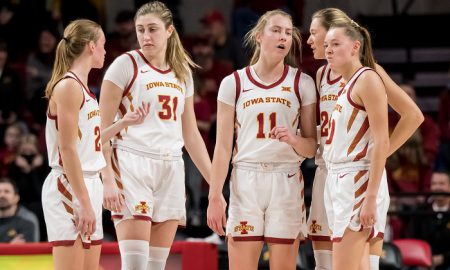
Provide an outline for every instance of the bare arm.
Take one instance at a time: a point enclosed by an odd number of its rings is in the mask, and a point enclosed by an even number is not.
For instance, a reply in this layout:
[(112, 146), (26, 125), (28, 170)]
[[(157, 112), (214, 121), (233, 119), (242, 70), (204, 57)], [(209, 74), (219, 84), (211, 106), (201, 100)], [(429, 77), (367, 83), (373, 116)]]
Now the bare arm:
[(88, 192), (84, 182), (83, 174), (79, 157), (77, 151), (76, 145), (78, 138), (78, 125), (80, 105), (84, 99), (83, 94), (80, 90), (80, 85), (74, 80), (66, 79), (57, 84), (55, 88), (50, 102), (51, 109), (56, 110), (58, 129), (58, 143), (65, 174), (76, 197), (80, 204), (79, 208), (77, 212), (78, 218), (76, 218), (77, 228), (81, 233), (91, 235), (95, 230), (95, 217)]
[(370, 159), (369, 180), (366, 192), (365, 199), (360, 216), (361, 222), (363, 226), (373, 225), (376, 219), (376, 200), (389, 148), (389, 135), (388, 128), (387, 105), (387, 98), (382, 80), (373, 72), (369, 71), (362, 74), (351, 94), (353, 99), (358, 103), (364, 106), (368, 115), (371, 134), (373, 138), (373, 147)]
[(209, 193), (208, 220), (208, 226), (214, 231), (220, 235), (225, 235), (223, 228), (226, 224), (225, 210), (226, 206), (222, 200), (222, 190), (228, 172), (229, 164), (231, 158), (233, 139), (234, 124), (235, 108), (220, 101), (218, 102), (217, 121), (217, 136), (212, 166), (211, 180)]
[[(101, 129), (105, 130), (112, 125), (120, 104), (122, 97), (122, 89), (110, 81), (103, 81), (101, 89), (100, 101), (99, 105), (101, 113)], [(122, 204), (122, 198), (119, 193), (117, 185), (115, 181), (111, 163), (111, 157), (112, 149), (109, 143), (104, 143), (102, 149), (107, 165), (101, 172), (104, 186), (104, 207), (110, 210), (119, 211)]]
[(392, 155), (399, 147), (405, 143), (424, 120), (424, 116), (416, 104), (389, 76), (381, 66), (377, 65), (376, 70), (382, 79), (385, 85), (388, 102), (391, 107), (400, 115), (400, 119), (393, 131), (390, 137), (390, 148), (388, 154), (388, 156)]
[(198, 129), (196, 121), (193, 103), (193, 97), (186, 98), (184, 112), (182, 116), (183, 132), (183, 136), (185, 147), (193, 161), (207, 182), (210, 183), (211, 162), (204, 142)]

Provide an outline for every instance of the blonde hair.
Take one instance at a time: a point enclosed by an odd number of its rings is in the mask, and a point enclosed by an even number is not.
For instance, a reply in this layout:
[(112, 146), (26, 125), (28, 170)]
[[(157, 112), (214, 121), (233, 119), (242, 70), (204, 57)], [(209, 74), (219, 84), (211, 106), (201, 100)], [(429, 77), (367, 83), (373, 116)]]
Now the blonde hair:
[(65, 29), (63, 37), (59, 42), (56, 49), (56, 55), (51, 78), (46, 87), (45, 92), (45, 98), (50, 99), (55, 85), (70, 68), (74, 60), (82, 54), (86, 46), (90, 41), (97, 42), (101, 35), (101, 26), (95, 22), (85, 19), (80, 19), (72, 21)]
[(167, 30), (171, 26), (173, 27), (173, 31), (168, 40), (167, 47), (165, 55), (165, 59), (168, 64), (173, 71), (177, 79), (181, 82), (186, 83), (191, 73), (190, 67), (196, 68), (199, 67), (191, 58), (187, 52), (184, 48), (179, 37), (178, 33), (175, 28), (173, 24), (173, 17), (172, 13), (165, 4), (159, 1), (152, 1), (141, 6), (137, 11), (134, 20), (136, 20), (139, 16), (143, 16), (149, 14), (154, 14), (160, 18), (164, 24)]
[(313, 15), (312, 20), (316, 18), (320, 20), (321, 25), (328, 31), (331, 27), (332, 26), (336, 24), (343, 24), (348, 23), (352, 20), (351, 19), (346, 13), (339, 9), (335, 8), (327, 8), (316, 11)]
[(376, 62), (374, 58), (373, 53), (370, 34), (369, 34), (368, 30), (352, 20), (348, 21), (350, 22), (340, 23), (331, 26), (331, 28), (344, 28), (345, 34), (353, 40), (358, 40), (361, 44), (359, 51), (359, 57), (361, 62), (363, 66), (369, 67), (375, 70), (375, 64)]
[[(248, 32), (245, 36), (244, 44), (250, 47), (253, 52), (252, 57), (250, 61), (250, 65), (255, 64), (258, 60), (260, 56), (260, 44), (256, 40), (256, 36), (258, 33), (262, 33), (270, 18), (276, 15), (280, 15), (288, 18), (292, 23), (292, 17), (287, 13), (279, 9), (268, 11), (261, 16), (254, 27)], [(293, 25), (292, 34), (292, 39), (293, 41), (290, 50), (288, 54), (285, 58), (284, 62), (294, 67), (298, 67), (298, 60), (297, 56), (300, 55), (301, 57), (301, 37), (299, 29)], [(297, 49), (299, 50), (297, 53)]]

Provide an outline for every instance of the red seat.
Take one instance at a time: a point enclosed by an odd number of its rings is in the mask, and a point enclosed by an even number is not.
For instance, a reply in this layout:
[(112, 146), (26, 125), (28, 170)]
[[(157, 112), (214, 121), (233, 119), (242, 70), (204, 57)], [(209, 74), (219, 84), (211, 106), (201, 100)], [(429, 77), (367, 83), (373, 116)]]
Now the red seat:
[(404, 266), (411, 266), (432, 267), (432, 254), (430, 246), (427, 242), (422, 240), (416, 239), (399, 239), (392, 241), (400, 250), (402, 257)]

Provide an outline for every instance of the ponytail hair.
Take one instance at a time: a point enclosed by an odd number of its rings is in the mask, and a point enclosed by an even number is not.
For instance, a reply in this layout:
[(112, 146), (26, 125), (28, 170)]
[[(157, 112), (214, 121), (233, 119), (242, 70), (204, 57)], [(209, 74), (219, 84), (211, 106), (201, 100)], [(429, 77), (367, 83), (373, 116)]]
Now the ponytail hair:
[[(287, 13), (279, 9), (268, 11), (261, 16), (254, 27), (245, 35), (244, 42), (245, 46), (248, 46), (253, 52), (250, 62), (250, 66), (251, 65), (255, 64), (258, 60), (260, 56), (260, 44), (256, 40), (256, 35), (263, 32), (265, 27), (267, 23), (270, 18), (276, 15), (280, 15), (288, 18), (292, 23), (292, 17)], [(290, 49), (287, 55), (284, 60), (285, 64), (295, 67), (299, 67), (299, 60), (298, 56), (302, 57), (301, 56), (301, 37), (299, 29), (293, 25), (292, 34), (292, 44)]]
[(372, 47), (370, 34), (366, 28), (361, 26), (357, 23), (352, 20), (348, 22), (344, 23), (338, 23), (331, 26), (331, 28), (344, 28), (345, 34), (353, 40), (357, 40), (360, 42), (361, 46), (359, 50), (359, 58), (363, 66), (369, 67), (375, 70), (375, 64), (376, 62), (374, 58)]
[(178, 33), (173, 24), (173, 17), (172, 13), (165, 4), (159, 1), (153, 1), (145, 4), (140, 7), (137, 11), (134, 20), (141, 16), (149, 14), (153, 14), (160, 18), (165, 25), (167, 30), (172, 25), (173, 31), (168, 39), (166, 52), (165, 55), (165, 59), (167, 63), (173, 71), (176, 77), (179, 81), (184, 83), (188, 80), (191, 73), (191, 68), (195, 68), (199, 67), (191, 58), (187, 52), (184, 48), (179, 37)]
[(46, 87), (45, 92), (45, 98), (50, 99), (55, 85), (70, 68), (74, 61), (76, 59), (82, 54), (86, 46), (90, 41), (97, 42), (101, 35), (101, 26), (95, 22), (85, 19), (79, 19), (71, 22), (64, 30), (63, 37), (59, 42), (56, 49), (56, 55), (51, 78)]
[(320, 20), (321, 25), (328, 31), (333, 25), (340, 24), (350, 23), (351, 21), (350, 17), (343, 11), (339, 9), (335, 8), (325, 8), (315, 12), (312, 16), (312, 20), (316, 18)]

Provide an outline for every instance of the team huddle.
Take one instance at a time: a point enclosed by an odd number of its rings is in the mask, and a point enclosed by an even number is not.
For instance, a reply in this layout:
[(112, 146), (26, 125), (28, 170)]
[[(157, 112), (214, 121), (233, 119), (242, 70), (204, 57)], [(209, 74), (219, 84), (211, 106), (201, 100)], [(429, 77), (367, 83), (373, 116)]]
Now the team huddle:
[[(418, 127), (422, 118), (420, 110), (373, 59), (369, 33), (340, 10), (332, 8), (320, 10), (313, 15), (308, 42), (316, 59), (327, 59), (327, 64), (318, 69), (315, 79), (302, 72), (297, 56), (301, 47), (300, 32), (293, 24), (290, 15), (280, 10), (267, 11), (247, 34), (245, 43), (254, 51), (249, 66), (234, 72), (222, 80), (217, 97), (217, 136), (212, 163), (196, 123), (193, 103), (194, 85), (191, 68), (198, 67), (185, 52), (173, 23), (172, 13), (162, 2), (155, 1), (142, 5), (135, 14), (135, 26), (140, 49), (128, 52), (116, 58), (104, 75), (99, 102), (86, 85), (89, 71), (103, 66), (106, 40), (100, 25), (84, 19), (74, 21), (66, 27), (63, 38), (58, 45), (52, 77), (45, 90), (49, 103), (47, 116), (46, 137), (51, 171), (43, 186), (42, 199), (49, 240), (52, 244), (55, 269), (98, 269), (103, 231), (102, 208), (110, 210), (119, 243), (122, 269), (163, 270), (178, 226), (186, 226), (184, 170), (182, 151), (183, 146), (209, 185), (208, 226), (216, 233), (227, 237), (230, 269), (257, 269), (259, 256), (264, 243), (268, 243), (271, 269), (295, 269), (300, 240), (313, 240), (316, 269), (377, 269), (389, 202), (389, 196), (384, 165), (387, 157), (402, 145)], [(311, 210), (307, 219), (304, 201), (304, 182), (300, 167), (303, 159), (315, 157), (317, 166), (313, 187)], [(388, 104), (403, 117), (389, 136), (387, 114)], [(222, 191), (231, 160), (232, 165), (228, 214)]]

